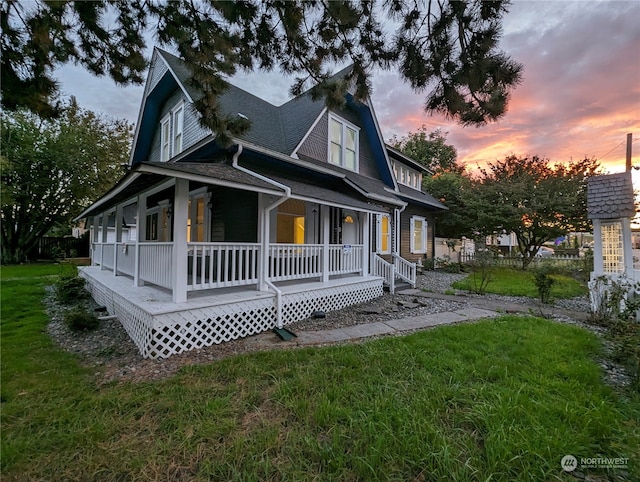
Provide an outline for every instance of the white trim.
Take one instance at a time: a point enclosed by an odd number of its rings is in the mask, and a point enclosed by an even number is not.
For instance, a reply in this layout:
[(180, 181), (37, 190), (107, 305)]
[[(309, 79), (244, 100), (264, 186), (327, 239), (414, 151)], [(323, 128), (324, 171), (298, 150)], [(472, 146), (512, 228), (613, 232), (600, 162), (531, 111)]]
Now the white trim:
[[(427, 226), (428, 226), (426, 218), (422, 216), (412, 216), (410, 219), (410, 252), (413, 254), (426, 254), (427, 250)], [(415, 246), (415, 222), (419, 220), (422, 224), (421, 235), (422, 244), (422, 248), (418, 250)]]
[[(328, 131), (327, 138), (327, 162), (331, 165), (335, 165), (344, 169), (358, 173), (359, 173), (359, 151), (360, 129), (359, 127), (341, 117), (333, 112), (329, 112), (327, 124)], [(339, 164), (331, 161), (331, 147), (333, 143), (331, 137), (331, 126), (332, 120), (341, 125), (341, 141), (340, 146), (341, 152)], [(355, 132), (355, 159), (354, 161), (355, 165), (352, 169), (346, 165), (346, 154), (347, 150), (346, 143), (346, 136), (347, 128)]]
[(323, 199), (320, 199), (303, 196), (292, 194), (290, 198), (308, 202), (344, 209), (370, 213), (377, 214), (383, 214), (378, 210), (366, 210), (359, 207), (355, 207), (351, 205), (334, 202)]
[(317, 125), (328, 110), (327, 107), (324, 107), (318, 116), (314, 121), (311, 126), (296, 146), (290, 155), (293, 158), (298, 159), (297, 151), (299, 150), (302, 145), (307, 139), (310, 134)]
[(187, 98), (190, 103), (193, 103), (193, 100), (184, 86), (169, 64), (164, 57), (159, 51), (158, 47), (154, 47), (154, 55), (157, 51), (158, 56), (166, 65), (168, 70), (174, 78), (176, 82)]
[[(401, 200), (393, 198), (389, 198), (375, 193), (371, 193), (366, 191), (361, 188), (354, 182), (347, 178), (346, 177), (345, 182), (347, 183), (367, 198), (376, 200), (397, 206), (402, 207), (407, 205), (407, 203)], [(385, 187), (386, 192), (395, 193), (395, 192), (390, 190)]]
[[(171, 120), (172, 114), (168, 112), (160, 121), (160, 162), (165, 162), (171, 159), (171, 137)], [(166, 128), (166, 135), (165, 132), (165, 126)], [(166, 147), (166, 153), (165, 150), (165, 145)]]
[[(185, 104), (183, 100), (182, 100), (172, 108), (170, 112), (171, 118), (171, 145), (172, 157), (176, 156), (183, 151), (184, 147), (184, 126), (185, 108)], [(180, 137), (180, 145), (178, 149), (176, 147), (177, 128), (176, 115), (181, 112), (181, 118), (179, 119), (180, 131), (179, 133)]]
[(130, 179), (125, 179), (120, 186), (114, 186), (113, 191), (105, 194), (104, 197), (98, 200), (90, 206), (84, 210), (81, 214), (74, 218), (74, 221), (77, 221), (86, 217), (85, 213), (103, 204), (109, 200), (120, 192), (125, 188), (135, 181), (140, 175), (139, 173), (135, 172), (131, 174)]
[(138, 168), (140, 172), (144, 172), (172, 177), (179, 179), (186, 179), (191, 181), (200, 182), (209, 185), (217, 185), (255, 192), (260, 192), (281, 196), (283, 192), (276, 190), (268, 189), (235, 182), (222, 180), (203, 175), (189, 173), (163, 168), (159, 166), (151, 166), (143, 164), (140, 164)]
[(372, 119), (373, 119), (379, 141), (381, 145), (381, 149), (387, 165), (388, 171), (394, 184), (394, 189), (398, 192), (398, 187), (390, 163), (389, 157), (381, 130), (375, 112), (375, 110), (369, 96), (363, 103), (369, 108)]

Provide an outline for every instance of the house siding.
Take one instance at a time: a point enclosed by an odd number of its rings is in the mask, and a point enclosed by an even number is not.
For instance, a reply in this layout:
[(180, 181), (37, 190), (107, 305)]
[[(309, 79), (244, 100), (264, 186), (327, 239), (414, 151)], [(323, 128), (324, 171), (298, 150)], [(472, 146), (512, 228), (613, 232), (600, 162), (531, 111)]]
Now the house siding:
[[(381, 179), (381, 176), (375, 161), (369, 141), (363, 128), (358, 114), (350, 109), (347, 108), (343, 109), (333, 109), (332, 112), (343, 119), (360, 128), (358, 150), (359, 148), (359, 174), (370, 178)], [(328, 122), (329, 113), (325, 112), (299, 148), (297, 152), (302, 158), (306, 157), (328, 163)]]
[(212, 189), (211, 240), (215, 242), (257, 242), (258, 210), (258, 197), (257, 193), (236, 190), (228, 188), (218, 187)]
[(152, 91), (164, 75), (168, 70), (166, 63), (156, 54), (154, 54), (154, 59), (150, 71), (150, 76), (145, 93), (145, 97)]

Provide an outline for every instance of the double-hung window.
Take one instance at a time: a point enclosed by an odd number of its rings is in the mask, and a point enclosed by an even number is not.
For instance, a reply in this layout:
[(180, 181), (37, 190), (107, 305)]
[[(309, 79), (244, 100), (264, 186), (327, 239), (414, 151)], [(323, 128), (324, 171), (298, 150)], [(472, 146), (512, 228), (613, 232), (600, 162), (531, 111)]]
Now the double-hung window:
[(412, 216), (410, 223), (411, 236), (410, 249), (411, 253), (418, 254), (426, 254), (427, 234), (427, 223), (425, 218), (417, 216)]
[(176, 155), (182, 151), (183, 139), (183, 130), (184, 112), (184, 108), (182, 104), (176, 108), (172, 111), (173, 123), (173, 155)]
[(161, 162), (167, 161), (171, 157), (170, 148), (170, 123), (171, 117), (167, 116), (161, 120)]
[(355, 126), (333, 115), (329, 115), (329, 152), (328, 154), (329, 162), (344, 168), (354, 171), (358, 171), (358, 166), (359, 162), (358, 157), (359, 129)]
[(167, 161), (172, 157), (182, 152), (183, 148), (184, 114), (184, 104), (180, 101), (160, 122), (160, 135), (161, 139), (160, 156), (160, 160), (163, 162)]

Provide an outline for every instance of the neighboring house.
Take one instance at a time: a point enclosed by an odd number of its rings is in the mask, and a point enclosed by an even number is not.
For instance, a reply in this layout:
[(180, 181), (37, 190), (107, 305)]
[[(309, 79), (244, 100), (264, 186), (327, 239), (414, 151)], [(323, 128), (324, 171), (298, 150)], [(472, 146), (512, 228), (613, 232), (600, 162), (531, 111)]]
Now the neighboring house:
[[(82, 272), (95, 299), (118, 317), (145, 357), (161, 357), (253, 334), (309, 317), (314, 311), (331, 311), (381, 296), (384, 283), (393, 290), (396, 277), (415, 285), (416, 265), (401, 256), (414, 260), (428, 253), (433, 211), (447, 208), (419, 189), (420, 166), (385, 145), (370, 102), (359, 103), (348, 93), (344, 108), (330, 109), (306, 92), (278, 108), (232, 85), (219, 100), (220, 108), (228, 115), (247, 117), (252, 126), (229, 147), (219, 145), (211, 132), (201, 126), (193, 105), (202, 95), (189, 86), (189, 70), (179, 58), (155, 48), (136, 129), (129, 172), (111, 190), (80, 215), (92, 226), (93, 265)], [(414, 181), (395, 182), (393, 164), (411, 171)], [(135, 241), (126, 240), (126, 212), (134, 213)]]

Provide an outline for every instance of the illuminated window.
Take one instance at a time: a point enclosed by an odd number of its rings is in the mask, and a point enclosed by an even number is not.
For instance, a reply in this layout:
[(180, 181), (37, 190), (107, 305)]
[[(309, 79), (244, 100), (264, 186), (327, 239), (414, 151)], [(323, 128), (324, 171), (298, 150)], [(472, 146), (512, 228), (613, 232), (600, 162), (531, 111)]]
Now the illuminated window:
[(299, 244), (304, 244), (305, 240), (305, 216), (306, 210), (304, 201), (290, 199), (278, 206), (277, 223), (277, 233), (276, 240), (278, 243)]
[(620, 222), (610, 223), (602, 224), (601, 228), (602, 244), (603, 268), (604, 272), (619, 273), (624, 271), (623, 247), (622, 226)]
[(205, 229), (207, 219), (206, 218), (206, 194), (202, 193), (203, 194), (192, 195), (188, 203), (187, 236), (187, 242), (204, 242), (208, 240), (205, 237), (206, 230)]
[(391, 251), (391, 230), (390, 215), (379, 215), (378, 220), (378, 228), (377, 251), (382, 254), (389, 254)]
[(359, 133), (358, 128), (348, 123), (333, 116), (329, 116), (329, 152), (328, 154), (329, 162), (347, 169), (354, 171), (358, 171), (358, 137)]
[(411, 253), (420, 254), (426, 253), (427, 235), (427, 223), (424, 217), (413, 216), (410, 221), (411, 237), (410, 249)]

